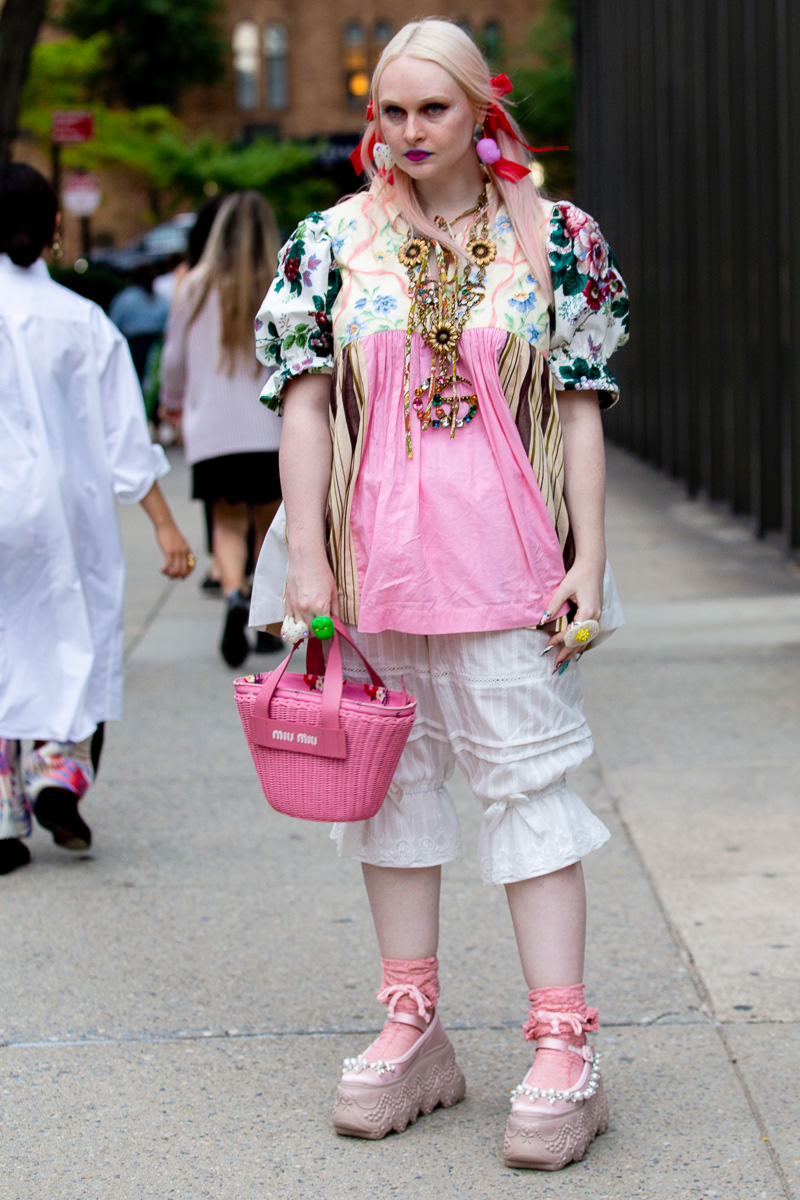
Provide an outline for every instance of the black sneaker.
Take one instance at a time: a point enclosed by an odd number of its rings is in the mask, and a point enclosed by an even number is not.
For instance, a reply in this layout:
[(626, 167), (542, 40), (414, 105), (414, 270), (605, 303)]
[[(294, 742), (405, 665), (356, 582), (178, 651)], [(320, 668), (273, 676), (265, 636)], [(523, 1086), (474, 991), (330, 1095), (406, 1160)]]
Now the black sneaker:
[(222, 656), (228, 665), (235, 668), (243, 664), (248, 655), (250, 647), (245, 631), (248, 623), (250, 603), (249, 599), (239, 591), (234, 591), (228, 599), (227, 608), (220, 648)]

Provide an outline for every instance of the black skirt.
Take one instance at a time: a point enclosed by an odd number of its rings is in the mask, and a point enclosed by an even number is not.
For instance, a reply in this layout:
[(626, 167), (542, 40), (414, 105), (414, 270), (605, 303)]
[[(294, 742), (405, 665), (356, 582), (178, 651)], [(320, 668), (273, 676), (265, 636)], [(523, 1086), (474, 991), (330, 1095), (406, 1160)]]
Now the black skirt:
[(278, 459), (278, 451), (261, 451), (220, 456), (195, 463), (192, 468), (192, 498), (210, 502), (221, 499), (232, 503), (267, 504), (281, 499)]

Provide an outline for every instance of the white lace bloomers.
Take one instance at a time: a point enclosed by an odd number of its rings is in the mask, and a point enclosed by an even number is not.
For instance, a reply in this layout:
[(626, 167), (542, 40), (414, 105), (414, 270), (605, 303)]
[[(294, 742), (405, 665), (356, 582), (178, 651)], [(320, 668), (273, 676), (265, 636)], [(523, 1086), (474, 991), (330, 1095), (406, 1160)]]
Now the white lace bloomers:
[[(566, 783), (564, 775), (592, 754), (592, 738), (584, 716), (582, 684), (577, 669), (553, 676), (549, 657), (540, 655), (549, 638), (538, 630), (424, 636), (395, 633), (365, 634), (349, 631), (389, 687), (398, 687), (401, 674), (407, 690), (418, 698), (418, 715), (384, 805), (369, 821), (334, 825), (332, 834), (341, 855), (374, 865), (405, 868), (438, 865), (460, 856), (461, 842), (458, 817), (446, 784), (457, 762), (483, 808), (478, 847), (480, 872), (484, 884), (504, 884), (550, 873), (576, 862), (609, 839), (609, 831)], [(347, 675), (360, 678), (360, 665), (353, 654), (346, 662)]]

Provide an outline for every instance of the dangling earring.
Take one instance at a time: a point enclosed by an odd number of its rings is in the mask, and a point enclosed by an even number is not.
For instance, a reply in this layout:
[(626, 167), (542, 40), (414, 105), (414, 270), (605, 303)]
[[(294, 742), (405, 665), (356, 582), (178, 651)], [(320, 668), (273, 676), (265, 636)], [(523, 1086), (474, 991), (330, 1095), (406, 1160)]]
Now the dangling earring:
[(51, 250), (54, 261), (58, 263), (63, 259), (63, 248), (60, 237), (59, 231), (55, 231), (51, 244)]
[(390, 171), (394, 164), (394, 160), (389, 145), (383, 142), (376, 141), (373, 148), (373, 158), (380, 171), (385, 172)]
[(499, 147), (495, 139), (491, 137), (483, 137), (476, 143), (476, 150), (477, 156), (483, 164), (490, 165), (498, 162), (502, 155)]

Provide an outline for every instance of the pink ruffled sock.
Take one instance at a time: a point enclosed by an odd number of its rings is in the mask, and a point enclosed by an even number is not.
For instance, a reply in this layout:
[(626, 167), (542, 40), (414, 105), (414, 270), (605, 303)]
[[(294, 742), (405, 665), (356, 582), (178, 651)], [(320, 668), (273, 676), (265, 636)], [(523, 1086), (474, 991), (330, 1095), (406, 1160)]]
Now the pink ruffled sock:
[(377, 994), (377, 999), (388, 1006), (387, 1021), (381, 1034), (362, 1054), (369, 1061), (391, 1061), (401, 1057), (416, 1043), (423, 1031), (412, 1025), (391, 1020), (395, 1013), (413, 1014), (421, 1019), (427, 1027), (433, 1016), (439, 997), (438, 958), (434, 956), (415, 960), (382, 959), (382, 985)]
[[(529, 997), (531, 1011), (523, 1030), (526, 1040), (535, 1041), (544, 1037), (554, 1037), (577, 1047), (585, 1045), (585, 1033), (598, 1029), (598, 1011), (586, 1006), (583, 983), (567, 987), (542, 988), (530, 990)], [(536, 1050), (534, 1063), (525, 1080), (526, 1085), (543, 1089), (567, 1090), (577, 1082), (585, 1064), (580, 1057), (564, 1050), (543, 1047)]]

